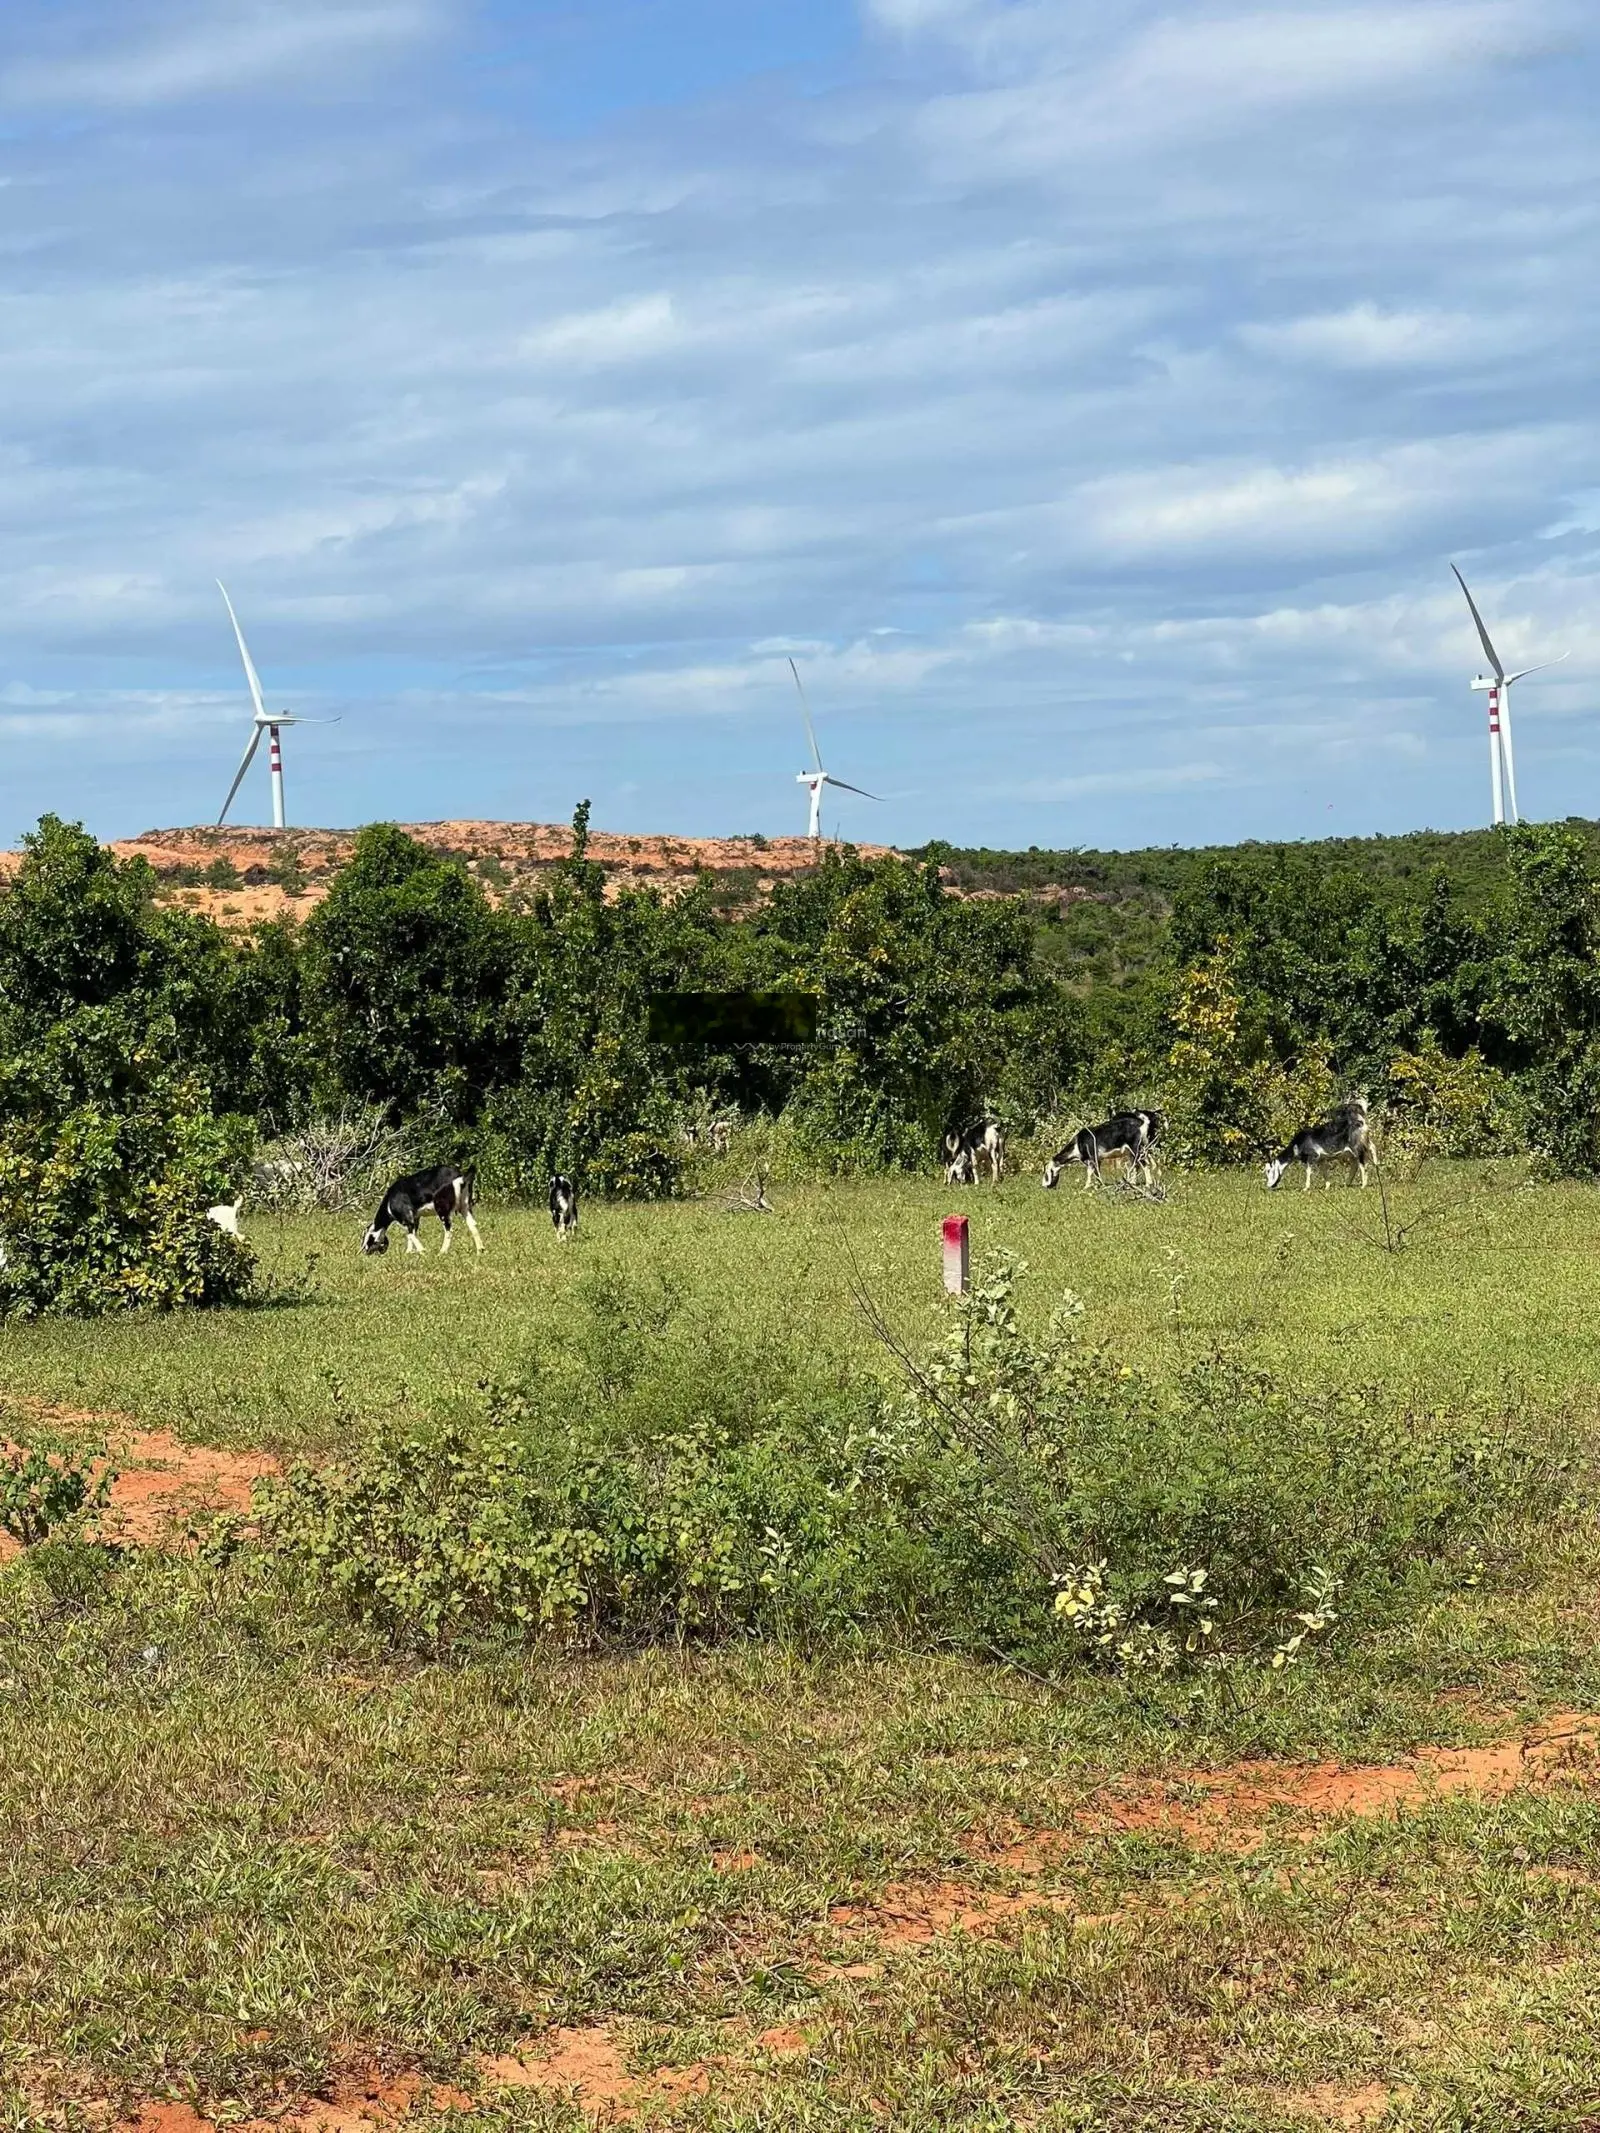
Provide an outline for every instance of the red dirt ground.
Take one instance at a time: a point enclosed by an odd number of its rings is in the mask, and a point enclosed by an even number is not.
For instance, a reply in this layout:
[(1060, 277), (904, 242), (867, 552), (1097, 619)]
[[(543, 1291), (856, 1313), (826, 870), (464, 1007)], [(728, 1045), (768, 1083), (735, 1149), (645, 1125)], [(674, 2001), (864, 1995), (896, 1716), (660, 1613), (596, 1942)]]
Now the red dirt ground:
[[(458, 2089), (429, 2083), (415, 2073), (388, 2078), (374, 2072), (352, 2075), (335, 2084), (331, 2097), (306, 2099), (271, 2119), (229, 2120), (228, 2133), (273, 2133), (273, 2129), (291, 2129), (291, 2133), (379, 2133), (395, 2125), (420, 2104), (437, 2111), (465, 2111), (475, 2108), (475, 2100)], [(217, 2126), (185, 2101), (163, 2100), (146, 2103), (121, 2124), (120, 2133), (217, 2133)]]
[[(1262, 1840), (1269, 1822), (1379, 1815), (1459, 1792), (1493, 1796), (1547, 1777), (1560, 1768), (1592, 1766), (1600, 1749), (1600, 1714), (1568, 1712), (1556, 1714), (1519, 1736), (1483, 1747), (1463, 1749), (1423, 1748), (1413, 1760), (1392, 1766), (1242, 1764), (1220, 1773), (1204, 1773), (1108, 1801), (1099, 1811), (1103, 1825), (1119, 1830), (1180, 1834), (1199, 1848), (1249, 1848)], [(1060, 1842), (1060, 1832), (1038, 1832), (1034, 1844)]]
[[(1560, 1713), (1513, 1739), (1474, 1749), (1424, 1749), (1411, 1761), (1391, 1766), (1302, 1765), (1246, 1763), (1218, 1772), (1198, 1773), (1095, 1799), (1070, 1827), (973, 1835), (966, 1842), (974, 1856), (1028, 1878), (1044, 1874), (1082, 1847), (1084, 1838), (1129, 1832), (1181, 1838), (1194, 1849), (1243, 1853), (1256, 1849), (1276, 1825), (1308, 1840), (1327, 1819), (1386, 1815), (1460, 1792), (1491, 1797), (1565, 1773), (1593, 1775), (1600, 1766), (1600, 1713)], [(872, 1903), (835, 1905), (828, 1921), (846, 1932), (871, 1935), (886, 1949), (920, 1945), (952, 1931), (982, 1937), (1007, 1920), (1047, 1911), (1075, 1914), (1083, 1927), (1109, 1924), (1120, 1914), (1079, 1914), (1070, 1894), (1031, 1890), (1007, 1895), (957, 1880), (895, 1884)]]
[[(112, 1465), (118, 1469), (108, 1508), (98, 1523), (106, 1540), (125, 1545), (159, 1545), (180, 1537), (190, 1519), (216, 1511), (249, 1511), (253, 1482), (279, 1471), (279, 1463), (267, 1454), (231, 1452), (185, 1444), (168, 1431), (140, 1431), (122, 1419), (55, 1412), (45, 1418), (53, 1422), (92, 1426), (106, 1433)], [(0, 1533), (0, 1562), (18, 1555), (19, 1543)]]
[(106, 1537), (127, 1544), (159, 1544), (194, 1516), (217, 1511), (249, 1511), (253, 1483), (279, 1471), (279, 1462), (266, 1454), (229, 1452), (183, 1443), (167, 1431), (132, 1433), (113, 1447), (114, 1461), (120, 1468), (101, 1527)]
[(1331, 2083), (1317, 2085), (1309, 2090), (1282, 2098), (1286, 2109), (1301, 2113), (1325, 2126), (1350, 2129), (1376, 2124), (1386, 2115), (1396, 2093), (1377, 2083), (1350, 2090)]
[[(491, 2087), (535, 2089), (564, 2097), (589, 2116), (624, 2121), (649, 2099), (702, 2095), (710, 2090), (713, 2074), (749, 2066), (733, 2051), (683, 2065), (658, 2068), (648, 2075), (630, 2075), (609, 2023), (589, 2027), (559, 2029), (508, 2054), (480, 2061), (480, 2070)], [(811, 2047), (806, 2031), (792, 2024), (768, 2029), (749, 2039), (747, 2045), (768, 2058), (799, 2056)]]
[(835, 1905), (829, 1911), (829, 1923), (851, 1932), (870, 1932), (889, 1948), (923, 1944), (953, 1930), (982, 1937), (998, 1923), (1027, 1913), (1054, 1910), (1074, 1912), (1076, 1898), (1034, 1891), (1008, 1895), (978, 1889), (958, 1881), (935, 1884), (902, 1884), (889, 1887), (877, 1901), (867, 1906)]

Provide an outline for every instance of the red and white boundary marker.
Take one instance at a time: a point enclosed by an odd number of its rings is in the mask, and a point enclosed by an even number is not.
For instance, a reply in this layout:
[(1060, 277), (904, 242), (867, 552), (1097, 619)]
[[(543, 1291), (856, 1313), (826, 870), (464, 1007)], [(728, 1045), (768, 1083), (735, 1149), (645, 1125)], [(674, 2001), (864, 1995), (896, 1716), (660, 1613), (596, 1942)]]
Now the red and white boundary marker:
[(965, 1295), (969, 1289), (969, 1218), (963, 1214), (944, 1217), (942, 1226), (944, 1287), (952, 1295)]

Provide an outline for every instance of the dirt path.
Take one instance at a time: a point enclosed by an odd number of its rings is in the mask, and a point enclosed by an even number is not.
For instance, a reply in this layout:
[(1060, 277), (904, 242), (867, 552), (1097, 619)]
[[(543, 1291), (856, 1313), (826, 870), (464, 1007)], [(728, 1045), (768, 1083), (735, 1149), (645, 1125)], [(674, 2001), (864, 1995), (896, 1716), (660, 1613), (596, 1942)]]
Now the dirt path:
[[(1457, 1794), (1492, 1797), (1559, 1779), (1600, 1784), (1600, 1713), (1563, 1712), (1505, 1741), (1469, 1749), (1425, 1748), (1407, 1762), (1386, 1766), (1246, 1762), (1221, 1771), (1184, 1774), (1152, 1784), (1106, 1788), (1063, 1828), (1017, 1828), (969, 1835), (966, 1846), (974, 1857), (1027, 1881), (1043, 1879), (1098, 1838), (1128, 1834), (1180, 1839), (1193, 1850), (1238, 1854), (1254, 1851), (1277, 1831), (1308, 1842), (1324, 1824), (1343, 1818), (1388, 1816)], [(1045, 1888), (1003, 1894), (962, 1880), (896, 1883), (869, 1903), (833, 1905), (828, 1922), (851, 1935), (869, 1935), (881, 1948), (910, 1948), (958, 1931), (984, 1937), (1009, 1921), (1049, 1912), (1072, 1914), (1081, 1928), (1105, 1927), (1124, 1914), (1090, 1915), (1077, 1912), (1075, 1897)]]
[(281, 1471), (279, 1462), (268, 1454), (226, 1451), (186, 1444), (167, 1431), (131, 1433), (112, 1443), (113, 1463), (120, 1469), (111, 1489), (109, 1506), (100, 1523), (105, 1537), (125, 1544), (154, 1545), (171, 1539), (190, 1519), (209, 1512), (250, 1510), (254, 1482)]
[[(115, 1475), (107, 1508), (97, 1523), (102, 1538), (120, 1545), (159, 1546), (181, 1541), (191, 1520), (211, 1512), (250, 1510), (254, 1483), (281, 1470), (279, 1461), (265, 1453), (233, 1452), (185, 1443), (169, 1431), (141, 1431), (127, 1419), (56, 1410), (43, 1414), (42, 1421), (77, 1432), (90, 1428), (102, 1434)], [(19, 1542), (0, 1532), (0, 1561), (13, 1560), (21, 1551)]]

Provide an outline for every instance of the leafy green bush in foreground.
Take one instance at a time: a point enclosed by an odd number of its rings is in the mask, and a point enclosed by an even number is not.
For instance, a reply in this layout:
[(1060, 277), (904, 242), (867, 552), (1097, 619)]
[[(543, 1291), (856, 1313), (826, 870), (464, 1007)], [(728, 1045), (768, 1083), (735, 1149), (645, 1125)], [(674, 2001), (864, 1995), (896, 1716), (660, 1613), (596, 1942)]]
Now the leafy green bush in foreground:
[(645, 1312), (612, 1287), (589, 1291), (566, 1360), (540, 1366), (469, 1419), (387, 1431), (349, 1465), (295, 1472), (263, 1497), (266, 1543), (315, 1596), (405, 1642), (433, 1646), (466, 1636), (558, 1637), (586, 1644), (754, 1634), (823, 1638), (903, 1636), (1013, 1657), (1050, 1672), (1085, 1663), (1156, 1671), (1292, 1661), (1307, 1637), (1372, 1620), (1402, 1600), (1471, 1576), (1504, 1517), (1555, 1501), (1564, 1471), (1551, 1452), (1485, 1427), (1386, 1413), (1369, 1397), (1295, 1392), (1232, 1360), (1209, 1360), (1166, 1390), (1081, 1340), (1070, 1298), (1038, 1338), (1018, 1323), (1014, 1266), (1004, 1264), (955, 1311), (946, 1343), (926, 1359), (902, 1351), (903, 1390), (857, 1379), (824, 1396), (797, 1396), (801, 1355), (719, 1349), (663, 1295)]
[(116, 1009), (84, 1008), (56, 1023), (27, 1049), (0, 1061), (0, 1315), (86, 1315), (115, 1310), (240, 1301), (250, 1289), (254, 1261), (247, 1243), (207, 1220), (207, 1208), (235, 1192), (249, 1167), (250, 1129), (243, 1121), (215, 1118), (203, 1087), (174, 1064), (171, 1029), (138, 1030)]

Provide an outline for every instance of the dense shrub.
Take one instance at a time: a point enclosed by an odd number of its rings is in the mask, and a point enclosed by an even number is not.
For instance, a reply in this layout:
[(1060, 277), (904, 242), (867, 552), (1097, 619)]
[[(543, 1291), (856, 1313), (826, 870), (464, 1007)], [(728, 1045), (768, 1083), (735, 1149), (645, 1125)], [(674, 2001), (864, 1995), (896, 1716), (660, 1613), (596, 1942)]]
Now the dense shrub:
[(1526, 1109), (1515, 1083), (1502, 1071), (1489, 1065), (1475, 1047), (1454, 1058), (1430, 1038), (1415, 1051), (1396, 1054), (1388, 1068), (1385, 1109), (1388, 1121), (1385, 1147), (1416, 1156), (1478, 1157), (1513, 1153), (1525, 1145)]
[(607, 1279), (589, 1285), (569, 1350), (547, 1358), (482, 1412), (423, 1429), (389, 1429), (349, 1465), (296, 1472), (264, 1496), (267, 1542), (317, 1596), (404, 1641), (551, 1633), (585, 1642), (757, 1634), (905, 1636), (1023, 1657), (1034, 1667), (1227, 1665), (1289, 1659), (1307, 1633), (1372, 1619), (1405, 1590), (1461, 1575), (1507, 1510), (1550, 1498), (1561, 1478), (1549, 1455), (1496, 1432), (1393, 1416), (1354, 1394), (1299, 1395), (1231, 1361), (1210, 1362), (1163, 1389), (1080, 1340), (1070, 1307), (1034, 1340), (1017, 1323), (1011, 1267), (1003, 1267), (957, 1311), (947, 1346), (926, 1361), (907, 1356), (904, 1390), (861, 1379), (821, 1387), (772, 1337), (731, 1345), (664, 1290), (644, 1294)]
[(1210, 1165), (1256, 1159), (1281, 1148), (1303, 1124), (1324, 1115), (1338, 1091), (1325, 1054), (1310, 1044), (1292, 1066), (1284, 1066), (1271, 1046), (1265, 1016), (1248, 1008), (1225, 950), (1182, 976), (1171, 1010), (1174, 1039), (1159, 1081), (1167, 1120), (1162, 1152), (1179, 1163)]
[(487, 1088), (508, 1070), (498, 1010), (505, 988), (506, 941), (482, 890), (461, 865), (435, 855), (393, 825), (379, 823), (361, 831), (352, 857), (306, 926), (304, 952), (306, 1007), (332, 1097), (385, 1106), (395, 1121), (427, 1107), (458, 1123), (473, 1118)]
[(137, 1031), (115, 1009), (94, 1007), (57, 1022), (27, 1051), (0, 1062), (0, 1315), (90, 1315), (115, 1309), (221, 1303), (240, 1299), (249, 1289), (254, 1259), (247, 1244), (208, 1221), (207, 1207), (236, 1193), (249, 1172), (252, 1135), (247, 1123), (214, 1117), (204, 1087), (171, 1063), (172, 1029)]
[(0, 1455), (0, 1529), (24, 1548), (34, 1548), (60, 1529), (72, 1527), (85, 1516), (105, 1510), (115, 1473), (105, 1460), (103, 1447), (83, 1447), (34, 1428), (28, 1444), (11, 1444)]

